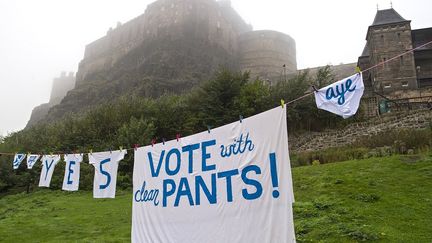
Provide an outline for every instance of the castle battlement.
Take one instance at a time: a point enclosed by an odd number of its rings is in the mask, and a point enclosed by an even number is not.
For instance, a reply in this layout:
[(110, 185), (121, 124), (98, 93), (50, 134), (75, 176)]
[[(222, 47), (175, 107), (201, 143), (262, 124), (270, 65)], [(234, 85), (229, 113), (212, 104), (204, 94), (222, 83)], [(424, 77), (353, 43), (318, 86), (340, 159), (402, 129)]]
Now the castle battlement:
[[(105, 36), (87, 45), (85, 49), (84, 59), (80, 62), (77, 77), (77, 85), (84, 83), (86, 79), (92, 79), (93, 74), (103, 72), (110, 69), (126, 56), (139, 49), (141, 54), (134, 54), (135, 61), (131, 64), (142, 70), (149, 70), (149, 66), (157, 66), (175, 69), (175, 55), (195, 56), (200, 55), (208, 59), (211, 54), (211, 60), (206, 61), (211, 70), (221, 66), (235, 66), (242, 70), (251, 70), (251, 74), (269, 76), (264, 69), (270, 66), (271, 77), (280, 71), (285, 63), (289, 71), (296, 71), (295, 42), (290, 36), (277, 32), (266, 32), (264, 38), (260, 37), (264, 34), (254, 34), (252, 26), (246, 23), (242, 18), (231, 6), (231, 2), (226, 0), (222, 1), (208, 0), (158, 0), (148, 5), (143, 14), (123, 24), (118, 24), (116, 28), (110, 28)], [(255, 55), (239, 45), (264, 51)], [(272, 59), (267, 63), (260, 62), (257, 58)], [(162, 60), (156, 60), (155, 56), (162, 56)], [(249, 60), (241, 61), (242, 55)], [(153, 76), (158, 75), (155, 71), (151, 71)], [(255, 56), (252, 66), (250, 61)], [(258, 38), (251, 38), (247, 36), (255, 36)], [(201, 50), (191, 50), (193, 47)], [(246, 66), (240, 67), (244, 62)], [(274, 52), (269, 52), (269, 48)]]

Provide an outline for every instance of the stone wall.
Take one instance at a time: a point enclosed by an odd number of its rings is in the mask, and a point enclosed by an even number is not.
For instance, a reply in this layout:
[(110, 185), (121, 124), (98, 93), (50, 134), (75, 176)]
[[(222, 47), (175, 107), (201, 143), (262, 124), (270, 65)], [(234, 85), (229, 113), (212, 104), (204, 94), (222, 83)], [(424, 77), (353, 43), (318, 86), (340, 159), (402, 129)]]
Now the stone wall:
[(269, 79), (275, 77), (279, 77), (286, 74), (282, 72), (291, 73), (297, 71), (296, 52), (296, 47), (295, 40), (286, 34), (275, 31), (267, 30), (263, 30), (259, 31), (254, 31), (245, 33), (241, 35), (239, 44), (240, 48), (240, 67), (242, 71), (250, 71), (251, 77), (254, 78)]
[[(105, 70), (108, 70), (126, 55), (136, 48), (145, 44), (169, 40), (173, 42), (184, 39), (195, 39), (208, 44), (208, 48), (221, 48), (237, 57), (238, 47), (238, 35), (244, 32), (252, 30), (252, 27), (244, 22), (234, 9), (230, 6), (229, 2), (217, 2), (213, 0), (158, 0), (148, 6), (145, 13), (124, 24), (119, 23), (115, 29), (108, 30), (107, 35), (87, 45), (85, 51), (84, 58), (79, 65), (79, 70), (77, 74), (77, 83), (78, 85), (84, 81), (88, 75)], [(141, 62), (144, 62), (147, 57), (143, 56)], [(140, 62), (135, 65), (139, 66)], [(200, 50), (204, 52), (207, 50)]]
[(417, 89), (417, 80), (413, 53), (408, 53), (400, 57), (389, 62), (386, 62), (390, 59), (403, 53), (407, 50), (412, 49), (412, 40), (410, 22), (407, 21), (402, 23), (387, 25), (372, 26), (369, 28), (367, 42), (370, 53), (370, 59), (372, 66), (385, 61), (386, 63), (372, 70), (371, 69), (373, 79), (374, 89), (376, 91), (387, 93), (397, 90)]
[(290, 150), (297, 152), (311, 151), (315, 151), (334, 147), (338, 147), (352, 144), (358, 139), (364, 136), (375, 135), (386, 131), (405, 128), (416, 129), (421, 129), (428, 128), (432, 120), (432, 110), (424, 110), (422, 111), (417, 111), (394, 114), (375, 118), (364, 122), (352, 124), (344, 128), (330, 131), (309, 133), (300, 135), (289, 135), (289, 142)]
[[(347, 63), (349, 64), (329, 65), (331, 71), (334, 76), (334, 81), (338, 81), (347, 77), (351, 76), (356, 73), (356, 71), (357, 63)], [(311, 77), (316, 77), (317, 74), (319, 70), (325, 68), (325, 66), (319, 66), (321, 67), (305, 68), (307, 69), (298, 70), (299, 72), (303, 72), (307, 71)], [(290, 77), (294, 77), (299, 73), (295, 72), (297, 73), (292, 73), (287, 76)], [(322, 87), (318, 87), (316, 88), (320, 88)]]
[(240, 38), (244, 33), (249, 33), (253, 36), (265, 34), (265, 42), (249, 43), (251, 48), (256, 48), (259, 55), (256, 59), (267, 55), (265, 60), (261, 59), (258, 66), (252, 68), (258, 70), (265, 70), (271, 62), (270, 72), (275, 69), (282, 70), (285, 63), (288, 69), (296, 69), (295, 50), (295, 44), (292, 38), (284, 34), (272, 31), (258, 32), (252, 31), (252, 26), (247, 24), (236, 11), (232, 8), (229, 0), (158, 0), (147, 6), (143, 14), (124, 24), (119, 23), (116, 28), (108, 30), (107, 35), (86, 46), (84, 58), (80, 63), (76, 78), (76, 85), (59, 104), (50, 109), (44, 121), (49, 122), (62, 117), (65, 113), (74, 112), (130, 94), (154, 98), (164, 94), (177, 94), (187, 92), (201, 82), (212, 79), (217, 71), (222, 68), (233, 71), (240, 70), (241, 57), (240, 52)]

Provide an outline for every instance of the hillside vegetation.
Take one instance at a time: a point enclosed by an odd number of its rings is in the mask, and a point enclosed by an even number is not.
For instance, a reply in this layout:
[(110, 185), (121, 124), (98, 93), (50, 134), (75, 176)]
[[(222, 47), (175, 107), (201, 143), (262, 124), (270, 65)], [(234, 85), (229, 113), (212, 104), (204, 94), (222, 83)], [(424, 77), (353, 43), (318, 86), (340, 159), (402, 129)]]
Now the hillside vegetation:
[[(214, 79), (208, 81), (186, 94), (180, 95), (167, 94), (154, 99), (137, 96), (126, 96), (78, 113), (72, 113), (56, 121), (41, 124), (9, 135), (0, 144), (0, 152), (30, 152), (44, 154), (55, 152), (71, 153), (75, 152), (88, 153), (90, 149), (94, 151), (106, 151), (118, 149), (120, 145), (128, 149), (137, 145), (149, 145), (154, 138), (159, 142), (175, 138), (177, 133), (185, 136), (206, 130), (207, 126), (216, 127), (238, 120), (240, 115), (248, 117), (280, 105), (281, 98), (288, 101), (303, 95), (315, 79), (331, 81), (332, 77), (329, 68), (325, 68), (314, 77), (310, 77), (306, 72), (290, 80), (281, 82), (274, 86), (269, 86), (258, 80), (250, 81), (247, 73), (234, 73), (224, 70), (219, 72)], [(311, 96), (304, 101), (290, 105), (288, 111), (288, 122), (290, 131), (307, 130), (319, 130), (330, 126), (334, 127), (354, 120), (346, 121), (327, 112), (317, 110), (313, 101)], [(23, 163), (18, 171), (13, 171), (11, 165), (12, 157), (3, 155), (0, 159), (0, 194), (21, 191), (29, 191), (37, 184), (40, 167), (40, 162), (31, 170), (27, 170)], [(131, 156), (127, 156), (126, 160), (119, 168), (119, 185), (126, 188), (130, 187), (130, 181), (133, 165)], [(83, 168), (81, 175), (84, 181), (83, 185), (84, 189), (91, 189), (92, 168)], [(53, 188), (59, 187), (62, 179), (62, 173), (54, 173)]]
[[(343, 162), (323, 165), (293, 168), (294, 190), (296, 200), (294, 213), (296, 233), (298, 242), (311, 242), (315, 241), (332, 242), (382, 241), (387, 242), (432, 242), (432, 232), (429, 228), (432, 224), (432, 154), (427, 155), (397, 156)], [(116, 199), (93, 199), (90, 191), (82, 191), (74, 193), (45, 189), (29, 194), (23, 193), (0, 198), (0, 242), (73, 242), (77, 241), (94, 242), (130, 242), (132, 192), (127, 191), (118, 191)]]

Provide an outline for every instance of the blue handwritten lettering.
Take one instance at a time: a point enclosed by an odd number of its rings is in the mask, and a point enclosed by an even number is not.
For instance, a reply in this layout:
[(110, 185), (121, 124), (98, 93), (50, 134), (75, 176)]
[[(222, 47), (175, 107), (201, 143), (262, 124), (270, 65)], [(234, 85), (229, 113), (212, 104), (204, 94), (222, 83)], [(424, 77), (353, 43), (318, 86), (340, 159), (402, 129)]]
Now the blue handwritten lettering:
[(141, 189), (137, 190), (134, 195), (134, 200), (137, 202), (144, 202), (153, 201), (154, 206), (158, 206), (159, 204), (158, 196), (159, 194), (159, 190), (157, 189), (153, 189), (149, 191), (145, 188), (146, 186), (146, 182), (144, 181), (142, 186)]
[[(180, 170), (181, 156), (180, 152), (178, 149), (174, 148), (169, 151), (166, 157), (166, 161), (165, 165), (166, 173), (171, 176), (176, 175), (179, 171)], [(170, 159), (172, 155), (176, 155), (177, 158), (176, 159), (175, 169), (173, 170), (171, 170), (169, 166), (170, 162)]]
[[(175, 181), (171, 179), (167, 179), (163, 180), (163, 189), (162, 194), (163, 202), (162, 200), (163, 206), (164, 207), (168, 206), (167, 205), (168, 197), (172, 196), (175, 193), (176, 187)], [(171, 187), (169, 190), (168, 187), (171, 186)]]
[(38, 161), (35, 160), (39, 157), (36, 155), (34, 156), (30, 156), (28, 159), (28, 166), (31, 167)]
[(214, 170), (216, 169), (216, 165), (207, 165), (206, 160), (207, 162), (207, 159), (211, 158), (211, 154), (207, 153), (207, 147), (216, 145), (216, 140), (211, 140), (202, 143), (202, 170), (203, 172), (208, 171)]
[(74, 173), (74, 169), (73, 171), (72, 166), (76, 164), (76, 162), (74, 161), (70, 161), (69, 164), (68, 171), (67, 184), (69, 185), (73, 184), (73, 182), (70, 177), (72, 176), (70, 175)]
[(48, 165), (48, 160), (45, 160), (45, 170), (46, 168), (45, 176), (44, 180), (46, 181), (48, 172), (53, 164), (54, 162), (54, 160), (52, 160)]
[(356, 87), (357, 86), (352, 87), (352, 81), (353, 80), (349, 79), (344, 83), (340, 84), (340, 86), (338, 85), (335, 86), (336, 91), (331, 87), (326, 90), (326, 99), (329, 100), (336, 98), (338, 99), (338, 103), (339, 105), (343, 105), (345, 102), (345, 95), (347, 92), (351, 92), (355, 91)]
[(217, 201), (216, 179), (216, 174), (211, 174), (211, 193), (204, 180), (201, 176), (197, 176), (195, 179), (195, 187), (196, 201), (196, 205), (200, 205), (201, 201), (200, 198), (200, 188), (201, 188), (208, 200), (210, 204), (215, 204)]
[(24, 155), (22, 154), (18, 154), (16, 159), (13, 163), (14, 167), (19, 166), (19, 164), (20, 164), (22, 160)]
[(246, 185), (250, 185), (256, 188), (256, 191), (253, 193), (249, 193), (247, 189), (243, 189), (242, 192), (243, 197), (247, 200), (253, 200), (258, 198), (262, 195), (263, 189), (261, 184), (257, 180), (253, 179), (247, 177), (248, 172), (252, 171), (256, 174), (261, 174), (261, 170), (258, 166), (254, 165), (252, 165), (245, 167), (242, 171), (241, 178)]
[(189, 202), (189, 205), (194, 205), (194, 204), (190, 188), (187, 178), (183, 177), (180, 179), (179, 188), (175, 200), (174, 207), (178, 207), (180, 200), (182, 196), (186, 196)]
[(158, 177), (161, 167), (163, 159), (164, 159), (165, 150), (164, 149), (161, 153), (159, 160), (159, 162), (156, 169), (154, 168), (153, 157), (151, 153), (152, 152), (148, 152), (148, 156), (152, 177)]
[(103, 164), (108, 163), (110, 162), (110, 158), (108, 158), (100, 162), (100, 172), (107, 177), (107, 179), (106, 184), (100, 185), (99, 184), (99, 189), (107, 189), (105, 188), (109, 187), (111, 180), (111, 176), (108, 172), (103, 170)]
[(193, 173), (193, 151), (198, 149), (200, 148), (200, 144), (198, 143), (196, 144), (189, 145), (182, 147), (182, 152), (188, 152), (188, 163), (189, 161), (188, 173)]
[(232, 182), (231, 177), (235, 175), (238, 175), (239, 173), (238, 169), (233, 169), (235, 170), (224, 171), (226, 172), (220, 172), (217, 174), (218, 178), (226, 178), (227, 196), (227, 200), (228, 202), (232, 202), (233, 201), (232, 188)]
[(226, 146), (222, 145), (220, 147), (221, 149), (221, 153), (220, 153), (222, 157), (230, 157), (231, 155), (235, 155), (244, 153), (247, 150), (252, 152), (255, 146), (252, 141), (249, 137), (249, 133), (248, 132), (246, 136), (243, 140), (243, 134), (241, 134), (239, 138), (234, 140), (234, 143)]

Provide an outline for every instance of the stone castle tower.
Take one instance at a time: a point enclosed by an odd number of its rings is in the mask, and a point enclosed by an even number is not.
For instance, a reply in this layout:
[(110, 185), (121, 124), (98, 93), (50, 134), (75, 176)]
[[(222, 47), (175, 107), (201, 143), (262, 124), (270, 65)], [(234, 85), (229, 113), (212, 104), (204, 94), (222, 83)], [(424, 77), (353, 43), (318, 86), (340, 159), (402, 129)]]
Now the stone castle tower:
[[(294, 39), (285, 34), (274, 31), (252, 31), (252, 26), (248, 25), (231, 6), (230, 1), (200, 0), (158, 0), (148, 6), (143, 14), (124, 24), (119, 23), (115, 29), (109, 29), (107, 35), (87, 45), (85, 49), (84, 59), (80, 62), (77, 77), (77, 86), (93, 79), (96, 74), (106, 72), (121, 62), (130, 61), (126, 56), (132, 57), (134, 60), (130, 64), (141, 70), (141, 75), (149, 75), (155, 78), (174, 79), (182, 76), (180, 69), (183, 73), (204, 71), (207, 76), (221, 66), (233, 67), (244, 71), (249, 70), (253, 75), (268, 78), (281, 75), (283, 64), (289, 73), (297, 71), (295, 43)], [(133, 58), (131, 52), (136, 52)]]
[(26, 127), (30, 127), (36, 124), (43, 119), (47, 115), (49, 111), (53, 106), (58, 105), (67, 94), (67, 93), (75, 87), (75, 79), (74, 72), (69, 72), (67, 75), (64, 70), (60, 75), (60, 76), (53, 79), (52, 87), (49, 102), (40, 105), (34, 108), (32, 112), (31, 116), (26, 126)]
[(106, 35), (86, 46), (84, 56), (79, 64), (75, 88), (64, 97), (59, 104), (49, 109), (46, 120), (53, 120), (62, 116), (68, 112), (77, 112), (86, 107), (109, 101), (123, 95), (133, 94), (148, 97), (157, 97), (164, 94), (186, 92), (201, 82), (211, 79), (215, 72), (223, 68), (240, 71), (250, 71), (252, 79), (258, 77), (271, 82), (279, 81), (283, 73), (297, 72), (295, 40), (286, 34), (271, 30), (253, 31), (252, 26), (246, 23), (232, 7), (229, 0), (218, 1), (214, 0), (157, 0), (147, 6), (143, 14), (123, 24), (118, 23), (116, 28), (110, 28)]
[(63, 71), (60, 76), (61, 77), (54, 78), (51, 92), (50, 96), (50, 100), (49, 103), (54, 104), (59, 104), (64, 97), (66, 96), (68, 91), (72, 90), (75, 86), (75, 79), (74, 72), (69, 72), (67, 76), (66, 74), (67, 73)]
[[(391, 9), (379, 10), (376, 15), (372, 25), (368, 28), (366, 40), (367, 44), (361, 58), (368, 59), (370, 67), (386, 61), (407, 51), (413, 48), (410, 21), (405, 19), (401, 16), (392, 8)], [(417, 89), (417, 81), (414, 57), (414, 53), (410, 53), (401, 57), (397, 60), (389, 62), (380, 67), (373, 69), (370, 73), (370, 78), (369, 82), (375, 91), (386, 93), (396, 90), (405, 89)]]
[[(368, 29), (366, 39), (367, 43), (362, 54), (359, 58), (358, 64), (363, 70), (369, 67), (377, 65), (381, 63), (428, 42), (432, 39), (432, 28), (411, 30), (411, 21), (405, 19), (392, 8), (390, 9), (378, 10), (372, 25)], [(374, 91), (387, 94), (405, 90), (416, 90), (432, 86), (432, 45), (428, 45), (422, 48), (406, 54), (391, 61), (372, 70), (365, 75), (365, 80)]]
[(427, 45), (411, 52), (410, 51), (427, 43), (432, 40), (432, 28), (411, 30), (411, 21), (405, 19), (397, 12), (392, 8), (377, 11), (374, 21), (368, 28), (366, 38), (367, 42), (362, 54), (358, 60), (358, 65), (363, 71), (371, 67), (376, 67), (371, 70), (363, 73), (364, 80), (366, 88), (366, 97), (364, 100), (367, 107), (367, 115), (372, 116), (378, 114), (378, 102), (381, 105), (389, 100), (396, 100), (399, 104), (399, 108), (403, 105), (411, 107), (411, 103), (419, 103), (424, 102), (425, 96), (432, 95), (432, 44)]

